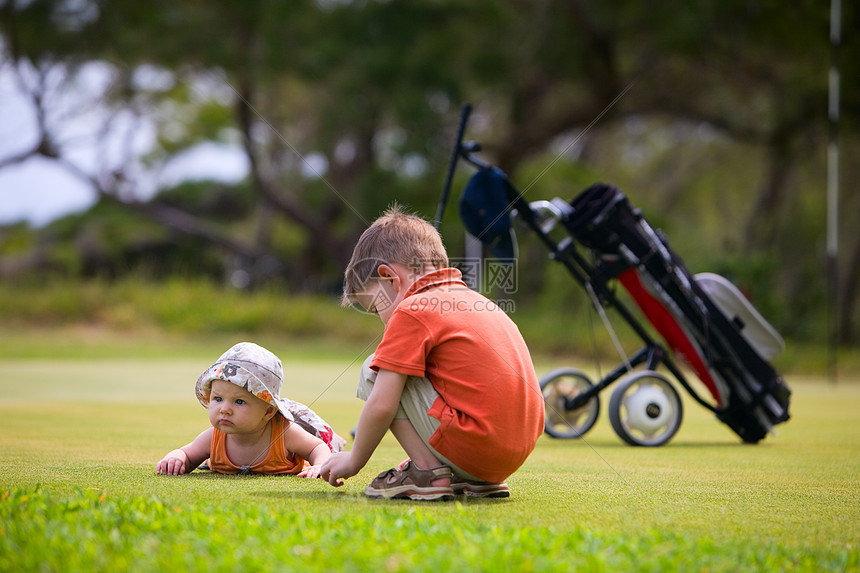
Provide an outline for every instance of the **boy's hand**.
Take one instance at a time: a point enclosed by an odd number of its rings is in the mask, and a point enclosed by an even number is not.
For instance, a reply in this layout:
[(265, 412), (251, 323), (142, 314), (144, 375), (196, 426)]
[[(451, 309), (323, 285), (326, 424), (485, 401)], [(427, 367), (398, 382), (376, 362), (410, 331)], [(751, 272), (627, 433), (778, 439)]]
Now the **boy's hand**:
[(180, 448), (169, 453), (156, 465), (156, 474), (173, 475), (179, 475), (185, 473), (187, 458), (187, 454)]
[(297, 473), (297, 477), (303, 478), (314, 479), (320, 477), (321, 465), (313, 465), (315, 466), (310, 466), (298, 474)]
[(319, 476), (335, 487), (341, 487), (344, 483), (343, 479), (356, 475), (361, 468), (355, 468), (352, 452), (341, 452), (331, 455), (320, 467)]

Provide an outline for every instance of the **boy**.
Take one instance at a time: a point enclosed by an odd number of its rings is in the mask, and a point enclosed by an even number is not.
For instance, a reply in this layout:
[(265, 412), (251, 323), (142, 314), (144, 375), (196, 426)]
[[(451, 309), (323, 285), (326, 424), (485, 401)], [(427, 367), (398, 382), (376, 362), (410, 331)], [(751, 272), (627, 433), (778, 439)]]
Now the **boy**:
[(513, 321), (491, 301), (466, 287), (459, 270), (448, 267), (448, 257), (438, 232), (429, 223), (392, 206), (360, 236), (345, 274), (343, 304), (357, 303), (370, 312), (378, 314), (385, 326), (382, 342), (363, 366), (357, 395), (366, 401), (357, 426), (353, 451), (334, 454), (321, 465), (320, 476), (336, 487), (362, 469), (389, 428), (409, 457), (406, 463), (380, 474), (365, 490), (367, 497), (424, 500), (448, 500), (457, 492), (479, 497), (508, 497), (510, 492), (504, 480), (521, 466), (536, 444), (544, 425), (543, 399), (527, 347)]
[(259, 473), (268, 474), (296, 474), (300, 477), (315, 478), (319, 476), (319, 465), (335, 451), (341, 451), (345, 442), (324, 421), (306, 406), (280, 397), (283, 375), (281, 361), (269, 351), (253, 343), (243, 342), (233, 346), (199, 377), (195, 388), (198, 401), (208, 409), (211, 426), (190, 443), (167, 454), (156, 466), (157, 474), (177, 475), (191, 472), (205, 460), (209, 459), (209, 468), (216, 473), (237, 474)]

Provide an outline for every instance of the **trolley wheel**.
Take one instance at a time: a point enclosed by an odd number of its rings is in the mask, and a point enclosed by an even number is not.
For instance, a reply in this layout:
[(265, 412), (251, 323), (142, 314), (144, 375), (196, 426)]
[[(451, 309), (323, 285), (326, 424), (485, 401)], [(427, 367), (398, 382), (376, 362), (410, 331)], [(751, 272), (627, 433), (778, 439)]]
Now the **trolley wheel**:
[(666, 443), (678, 432), (683, 416), (682, 402), (677, 392), (667, 378), (655, 371), (641, 371), (626, 375), (620, 380), (609, 401), (609, 419), (614, 430), (626, 443), (635, 446), (657, 447)]
[(579, 394), (593, 387), (593, 384), (583, 372), (577, 369), (564, 367), (550, 371), (540, 381), (545, 404), (545, 432), (552, 437), (563, 439), (580, 438), (592, 428), (597, 420), (600, 408), (599, 398), (597, 394), (584, 405), (575, 409), (569, 409), (570, 401)]

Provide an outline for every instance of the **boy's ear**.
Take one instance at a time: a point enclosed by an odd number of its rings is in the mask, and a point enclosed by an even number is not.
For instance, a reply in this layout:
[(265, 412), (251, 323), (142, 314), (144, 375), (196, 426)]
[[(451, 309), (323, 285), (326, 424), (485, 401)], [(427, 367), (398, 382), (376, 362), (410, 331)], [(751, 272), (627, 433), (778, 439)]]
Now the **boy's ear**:
[(395, 292), (399, 292), (401, 287), (401, 276), (397, 273), (395, 269), (384, 263), (379, 265), (377, 273), (378, 272), (380, 279), (384, 281), (390, 281), (391, 286)]
[(386, 280), (391, 281), (394, 287), (399, 290), (401, 277), (400, 276), (393, 267), (392, 267), (387, 264), (383, 263), (378, 266), (377, 272), (379, 276), (382, 280)]
[(381, 278), (386, 279), (390, 279), (397, 276), (393, 268), (385, 263), (381, 263), (377, 269), (377, 273)]

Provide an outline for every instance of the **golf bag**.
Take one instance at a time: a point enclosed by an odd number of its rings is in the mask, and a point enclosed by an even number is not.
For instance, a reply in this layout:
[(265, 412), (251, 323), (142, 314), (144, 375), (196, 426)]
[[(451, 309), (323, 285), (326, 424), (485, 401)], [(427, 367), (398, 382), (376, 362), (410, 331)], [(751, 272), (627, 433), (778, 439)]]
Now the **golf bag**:
[(790, 390), (781, 377), (767, 361), (782, 349), (783, 343), (779, 336), (729, 281), (711, 273), (693, 276), (662, 235), (651, 227), (638, 210), (634, 209), (625, 195), (613, 185), (595, 184), (570, 201), (571, 211), (563, 220), (564, 226), (577, 241), (591, 250), (598, 262), (594, 268), (601, 283), (611, 278), (617, 278), (648, 320), (665, 340), (677, 357), (691, 368), (708, 389), (716, 402), (715, 415), (747, 442), (759, 442), (775, 425), (788, 420)]
[[(631, 355), (623, 355), (624, 363), (594, 382), (581, 369), (562, 367), (545, 374), (540, 381), (546, 408), (545, 432), (556, 438), (580, 438), (595, 425), (600, 409), (599, 393), (612, 384), (617, 384), (609, 403), (609, 418), (615, 432), (630, 445), (655, 447), (666, 443), (676, 434), (683, 416), (682, 402), (671, 380), (657, 369), (665, 368), (696, 402), (711, 411), (746, 443), (757, 443), (778, 424), (789, 420), (790, 389), (769, 362), (784, 348), (782, 339), (728, 280), (709, 272), (693, 276), (660, 231), (653, 229), (622, 192), (612, 185), (594, 184), (570, 201), (559, 199), (527, 201), (501, 170), (478, 159), (473, 154), (482, 148), (477, 142), (462, 142), (471, 107), (465, 103), (435, 221), (438, 230), (457, 163), (461, 158), (477, 168), (460, 197), (460, 217), (468, 232), (485, 243), (496, 258), (509, 261), (517, 256), (512, 219), (533, 231), (548, 250), (551, 259), (563, 265), (592, 298), (592, 302), (605, 318), (604, 308), (612, 308), (642, 340), (643, 347)], [(616, 293), (615, 282), (620, 283), (669, 348), (658, 342)], [(709, 391), (714, 400), (703, 399), (687, 380), (685, 372), (674, 363), (673, 356), (688, 366)], [(562, 239), (557, 238), (559, 227), (566, 232)]]

